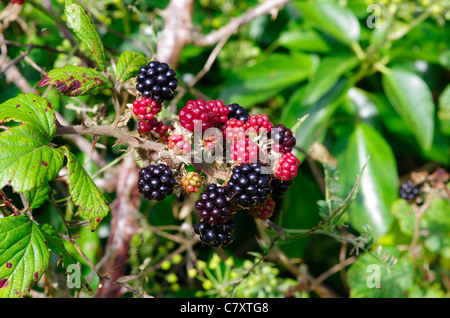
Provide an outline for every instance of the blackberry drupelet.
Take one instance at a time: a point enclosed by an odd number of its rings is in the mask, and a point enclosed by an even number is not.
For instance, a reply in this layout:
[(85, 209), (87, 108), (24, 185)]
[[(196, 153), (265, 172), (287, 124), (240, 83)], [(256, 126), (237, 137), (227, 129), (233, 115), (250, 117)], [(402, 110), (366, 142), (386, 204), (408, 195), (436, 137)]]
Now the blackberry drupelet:
[(243, 107), (236, 103), (233, 103), (226, 106), (229, 108), (228, 119), (230, 120), (234, 118), (235, 119), (243, 121), (244, 123), (248, 120), (250, 116), (249, 114)]
[(175, 184), (175, 179), (172, 170), (166, 165), (161, 163), (157, 165), (150, 165), (146, 168), (142, 168), (139, 172), (138, 182), (137, 183), (139, 192), (143, 194), (144, 198), (151, 200), (161, 201), (162, 200), (173, 193), (173, 191)]
[(274, 198), (282, 198), (285, 194), (291, 184), (292, 184), (293, 180), (281, 180), (275, 177), (272, 177), (270, 182), (271, 190), (272, 188), (271, 196)]
[(411, 180), (407, 180), (409, 181), (403, 183), (400, 188), (399, 190), (399, 194), (401, 198), (408, 200), (414, 200), (419, 194), (420, 190), (418, 186)]
[(292, 131), (282, 124), (278, 124), (268, 135), (274, 142), (272, 148), (275, 152), (284, 154), (292, 151), (292, 149), (296, 144), (296, 140), (293, 135)]
[(254, 206), (265, 202), (268, 196), (271, 192), (270, 181), (270, 176), (262, 173), (262, 168), (260, 163), (253, 163), (251, 164), (243, 164), (234, 168), (233, 169), (231, 177), (226, 186), (229, 190), (232, 197), (232, 203), (241, 208), (250, 208)]
[(233, 219), (230, 219), (224, 223), (217, 224), (212, 226), (203, 220), (200, 221), (194, 225), (194, 233), (200, 236), (201, 242), (206, 245), (210, 245), (214, 247), (218, 247), (225, 246), (233, 242), (234, 240), (235, 223)]
[(173, 100), (174, 96), (174, 92), (178, 85), (178, 81), (174, 70), (169, 68), (168, 64), (157, 61), (151, 61), (148, 65), (141, 67), (138, 74), (136, 88), (141, 93), (144, 98), (149, 98), (158, 103)]
[(201, 193), (200, 198), (196, 201), (195, 206), (199, 212), (202, 219), (208, 224), (212, 226), (217, 224), (224, 223), (229, 220), (232, 215), (234, 211), (230, 204), (230, 198), (228, 189), (226, 187), (218, 185), (213, 183), (209, 184), (205, 191)]

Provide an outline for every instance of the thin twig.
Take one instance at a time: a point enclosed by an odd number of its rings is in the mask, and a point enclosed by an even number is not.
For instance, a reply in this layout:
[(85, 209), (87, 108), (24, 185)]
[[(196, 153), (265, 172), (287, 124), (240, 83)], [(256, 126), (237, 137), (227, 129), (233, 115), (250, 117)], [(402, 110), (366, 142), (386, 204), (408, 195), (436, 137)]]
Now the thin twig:
[(4, 67), (0, 72), (0, 77), (1, 77), (6, 73), (8, 69), (19, 62), (23, 59), (31, 52), (32, 48), (28, 48), (26, 52), (22, 53), (18, 56), (12, 60)]

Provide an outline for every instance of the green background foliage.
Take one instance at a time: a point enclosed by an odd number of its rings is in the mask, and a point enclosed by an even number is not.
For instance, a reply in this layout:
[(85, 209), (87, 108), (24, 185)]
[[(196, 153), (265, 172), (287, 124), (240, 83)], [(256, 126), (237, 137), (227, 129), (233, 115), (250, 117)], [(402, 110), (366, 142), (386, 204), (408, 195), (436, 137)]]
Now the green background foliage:
[[(162, 297), (387, 297), (448, 297), (450, 293), (450, 217), (448, 175), (450, 160), (450, 4), (448, 0), (396, 1), (307, 1), (289, 1), (274, 17), (267, 14), (255, 18), (230, 37), (218, 54), (210, 70), (172, 106), (172, 110), (180, 109), (190, 99), (202, 98), (240, 104), (252, 113), (266, 113), (274, 124), (282, 123), (295, 131), (297, 142), (294, 152), (302, 161), (299, 174), (283, 199), (278, 200), (271, 230), (245, 213), (236, 214), (236, 238), (234, 243), (220, 251), (197, 245), (188, 250), (183, 243), (191, 236), (182, 230), (190, 218), (180, 218), (178, 208), (190, 199), (173, 196), (159, 203), (143, 201), (138, 211), (145, 224), (131, 240), (126, 271), (121, 281), (141, 293)], [(75, 1), (51, 0), (49, 9), (37, 1), (27, 1), (18, 17), (7, 26), (0, 41), (6, 40), (7, 51), (2, 50), (0, 73), (0, 112), (3, 126), (0, 136), (0, 183), (5, 194), (16, 202), (26, 202), (39, 226), (25, 216), (7, 216), (5, 206), (0, 222), (0, 296), (14, 296), (11, 287), (21, 291), (15, 296), (28, 295), (31, 282), (36, 292), (64, 297), (90, 297), (98, 288), (98, 279), (85, 259), (97, 264), (104, 255), (111, 223), (108, 203), (116, 199), (117, 191), (113, 186), (96, 187), (95, 176), (108, 183), (108, 171), (127, 148), (116, 144), (114, 138), (100, 137), (94, 142), (103, 145), (101, 154), (107, 165), (103, 167), (90, 160), (90, 154), (79, 149), (73, 140), (55, 134), (55, 112), (59, 113), (68, 124), (79, 125), (86, 121), (97, 124), (112, 123), (116, 118), (111, 88), (120, 84), (124, 95), (133, 89), (132, 77), (141, 65), (152, 59), (165, 23), (157, 11), (165, 8), (169, 1), (137, 1), (125, 0), (81, 1), (87, 12), (74, 9)], [(263, 1), (196, 0), (192, 16), (194, 27), (204, 34), (224, 26)], [(188, 44), (180, 53), (177, 75), (183, 88), (201, 71), (214, 48)], [(84, 274), (82, 292), (64, 288), (64, 268), (79, 261)], [(421, 186), (421, 197), (414, 202), (399, 198), (398, 189), (409, 178)], [(90, 226), (74, 227), (77, 245), (67, 238), (61, 216), (71, 221), (90, 221)], [(368, 288), (369, 265), (379, 266), (382, 287)], [(79, 90), (57, 87), (69, 75), (75, 76), (66, 84), (86, 80), (86, 72), (89, 80)], [(67, 190), (55, 178), (64, 167), (69, 173)], [(19, 73), (28, 84), (24, 85), (6, 70), (5, 66)], [(9, 247), (20, 240), (31, 245), (15, 251)], [(4, 277), (23, 285), (1, 287)], [(48, 289), (49, 282), (60, 280), (59, 290)], [(30, 247), (40, 248), (38, 257), (30, 257)], [(10, 62), (21, 54), (28, 56), (16, 63)], [(24, 264), (32, 265), (37, 275), (24, 268)], [(48, 279), (35, 285), (45, 271)], [(35, 103), (39, 103), (38, 111), (29, 114)], [(51, 252), (41, 246), (46, 238)], [(136, 295), (131, 290), (124, 297)], [(10, 171), (18, 174), (11, 180)], [(14, 266), (5, 267), (13, 259)]]

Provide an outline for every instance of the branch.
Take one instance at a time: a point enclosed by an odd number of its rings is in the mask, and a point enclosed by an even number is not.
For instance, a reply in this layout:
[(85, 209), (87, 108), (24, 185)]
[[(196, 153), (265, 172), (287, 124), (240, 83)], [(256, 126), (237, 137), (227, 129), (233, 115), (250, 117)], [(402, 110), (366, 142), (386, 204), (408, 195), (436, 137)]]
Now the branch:
[(206, 35), (202, 35), (195, 32), (192, 36), (192, 44), (205, 47), (213, 45), (221, 40), (230, 36), (236, 33), (241, 26), (246, 24), (258, 17), (266, 14), (270, 14), (274, 15), (286, 4), (292, 0), (266, 0), (266, 1), (255, 7), (249, 10), (240, 16), (232, 20), (225, 26)]

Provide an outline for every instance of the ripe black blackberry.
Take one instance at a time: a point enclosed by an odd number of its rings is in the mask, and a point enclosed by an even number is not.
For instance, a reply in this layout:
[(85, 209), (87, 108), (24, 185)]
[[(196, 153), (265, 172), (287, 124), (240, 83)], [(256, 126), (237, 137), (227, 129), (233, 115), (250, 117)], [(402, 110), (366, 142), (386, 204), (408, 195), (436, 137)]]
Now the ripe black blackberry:
[(418, 186), (411, 180), (407, 180), (409, 181), (403, 183), (400, 188), (399, 190), (399, 194), (401, 198), (408, 200), (414, 200), (419, 194), (420, 190)]
[(270, 133), (268, 133), (268, 137), (272, 139), (274, 143), (272, 147), (275, 152), (284, 154), (292, 151), (292, 149), (296, 144), (296, 140), (293, 135), (292, 131), (282, 124), (275, 125), (275, 129), (272, 129)]
[(228, 119), (230, 120), (234, 118), (240, 120), (241, 120), (245, 123), (249, 118), (249, 114), (243, 107), (236, 103), (233, 103), (226, 106), (229, 108)]
[(263, 173), (261, 165), (258, 163), (248, 163), (233, 168), (232, 174), (226, 185), (231, 195), (232, 203), (241, 208), (250, 208), (259, 204), (263, 203), (267, 200), (267, 196), (271, 193), (270, 180), (270, 175)]
[(210, 245), (216, 247), (226, 246), (234, 241), (235, 223), (233, 219), (229, 219), (224, 223), (220, 223), (212, 226), (205, 221), (201, 220), (194, 225), (194, 234), (200, 235), (200, 239), (202, 243), (206, 245)]
[(140, 68), (137, 80), (136, 89), (140, 92), (144, 98), (150, 98), (157, 103), (161, 103), (165, 101), (171, 101), (174, 97), (174, 92), (178, 84), (175, 71), (169, 68), (168, 64), (157, 61), (151, 61), (147, 65)]
[(228, 189), (225, 187), (217, 185), (213, 183), (209, 184), (205, 191), (202, 192), (199, 199), (196, 201), (195, 206), (199, 212), (202, 219), (208, 224), (212, 226), (218, 224), (224, 223), (229, 220), (232, 215), (234, 211), (230, 204), (230, 198)]
[(272, 190), (271, 195), (274, 198), (282, 198), (285, 194), (289, 187), (293, 182), (293, 180), (281, 180), (273, 176), (272, 177), (270, 182), (270, 186)]
[(138, 182), (137, 183), (139, 192), (142, 193), (145, 198), (149, 200), (155, 200), (159, 201), (163, 200), (167, 196), (172, 194), (175, 185), (175, 181), (172, 170), (166, 165), (161, 163), (157, 165), (149, 165), (148, 167), (142, 168), (139, 172)]

